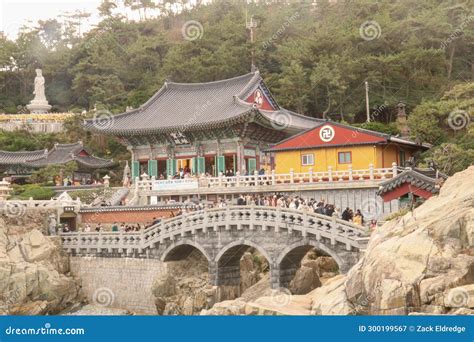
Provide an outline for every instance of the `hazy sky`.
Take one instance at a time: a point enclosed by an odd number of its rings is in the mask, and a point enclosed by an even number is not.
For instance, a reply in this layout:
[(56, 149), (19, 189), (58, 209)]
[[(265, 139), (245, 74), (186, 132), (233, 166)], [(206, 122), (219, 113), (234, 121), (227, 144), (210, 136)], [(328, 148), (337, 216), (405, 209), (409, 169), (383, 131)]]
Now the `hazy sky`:
[(21, 26), (31, 21), (35, 23), (40, 19), (44, 20), (46, 19), (55, 18), (62, 13), (67, 12), (74, 12), (77, 10), (85, 11), (93, 14), (88, 21), (84, 23), (84, 28), (91, 27), (89, 26), (98, 22), (98, 13), (97, 8), (100, 4), (102, 0), (0, 0), (0, 30), (5, 32), (9, 37), (14, 38)]

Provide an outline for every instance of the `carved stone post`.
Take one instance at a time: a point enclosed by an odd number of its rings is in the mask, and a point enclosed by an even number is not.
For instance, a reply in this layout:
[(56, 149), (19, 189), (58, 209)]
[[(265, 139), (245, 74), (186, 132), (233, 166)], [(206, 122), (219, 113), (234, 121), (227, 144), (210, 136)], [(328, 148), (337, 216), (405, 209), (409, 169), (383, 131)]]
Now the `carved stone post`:
[(397, 164), (398, 163), (394, 162), (392, 164), (392, 177), (396, 177), (397, 175)]
[(313, 181), (313, 168), (310, 168), (309, 171), (309, 182), (312, 183)]
[(336, 217), (335, 212), (332, 217), (331, 230), (331, 245), (335, 246), (336, 244), (337, 225)]
[(374, 178), (374, 166), (371, 162), (369, 165), (369, 175), (370, 180), (373, 180)]
[(353, 168), (351, 163), (348, 167), (349, 175), (349, 181), (353, 181)]
[(330, 182), (334, 181), (333, 180), (332, 166), (330, 164), (328, 167), (328, 177)]
[(294, 170), (292, 167), (290, 170), (290, 183), (293, 184), (294, 182)]

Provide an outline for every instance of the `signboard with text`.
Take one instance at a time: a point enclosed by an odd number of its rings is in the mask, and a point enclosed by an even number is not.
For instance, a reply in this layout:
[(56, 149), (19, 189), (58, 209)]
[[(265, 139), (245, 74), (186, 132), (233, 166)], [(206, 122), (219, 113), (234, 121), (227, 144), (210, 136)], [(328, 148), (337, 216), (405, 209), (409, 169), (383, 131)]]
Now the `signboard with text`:
[(195, 179), (172, 179), (170, 180), (158, 180), (154, 181), (152, 185), (152, 190), (154, 191), (173, 190), (181, 190), (198, 189), (198, 181)]

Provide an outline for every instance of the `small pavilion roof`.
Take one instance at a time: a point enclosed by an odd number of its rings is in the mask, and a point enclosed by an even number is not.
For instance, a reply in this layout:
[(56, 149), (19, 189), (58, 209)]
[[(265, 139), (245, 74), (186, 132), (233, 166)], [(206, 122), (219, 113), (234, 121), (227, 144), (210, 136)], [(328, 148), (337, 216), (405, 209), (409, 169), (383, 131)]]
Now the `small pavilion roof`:
[(430, 192), (434, 194), (439, 192), (439, 180), (441, 179), (445, 180), (448, 176), (431, 168), (427, 169), (415, 168), (407, 168), (396, 176), (380, 184), (377, 194), (382, 195), (391, 191), (405, 184), (410, 184), (415, 186), (420, 189)]
[(22, 151), (18, 152), (4, 151), (0, 151), (0, 165), (11, 165), (22, 164), (26, 162), (27, 160), (31, 160), (38, 159), (44, 156), (47, 150), (37, 150), (35, 151)]
[(12, 152), (0, 151), (0, 165), (22, 165), (27, 167), (38, 168), (50, 165), (64, 164), (71, 161), (75, 161), (88, 168), (104, 168), (114, 165), (113, 161), (92, 156), (90, 152), (86, 150), (81, 142), (69, 144), (56, 144), (51, 150), (29, 151)]
[[(161, 89), (144, 104), (137, 109), (113, 116), (110, 121), (100, 127), (100, 120), (85, 120), (86, 128), (107, 134), (128, 135), (193, 131), (227, 126), (236, 119), (255, 116), (273, 126), (279, 122), (283, 123), (284, 129), (300, 131), (299, 130), (316, 126), (321, 120), (297, 114), (280, 107), (273, 98), (264, 84), (259, 72), (255, 71), (241, 76), (218, 81), (202, 83), (184, 83), (166, 82)], [(260, 109), (253, 103), (248, 100), (257, 89), (261, 89), (274, 110), (266, 110)]]

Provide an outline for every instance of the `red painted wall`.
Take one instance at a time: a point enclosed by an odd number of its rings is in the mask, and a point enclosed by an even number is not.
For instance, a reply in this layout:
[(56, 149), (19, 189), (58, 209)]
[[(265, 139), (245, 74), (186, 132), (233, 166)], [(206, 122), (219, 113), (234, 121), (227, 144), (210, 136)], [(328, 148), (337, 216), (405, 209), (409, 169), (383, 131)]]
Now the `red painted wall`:
[[(263, 91), (261, 89), (260, 91), (262, 95), (263, 99), (262, 105), (257, 107), (258, 108), (260, 109), (272, 111), (275, 110), (267, 99)], [(255, 99), (255, 95), (257, 91), (256, 89), (246, 100), (246, 102), (251, 103), (253, 104)]]
[(154, 210), (136, 211), (128, 211), (98, 212), (89, 212), (80, 214), (82, 223), (89, 223), (93, 224), (102, 223), (104, 224), (117, 222), (120, 223), (143, 223), (143, 224), (152, 222), (154, 218), (166, 218), (171, 217), (179, 211), (177, 209), (163, 210), (158, 210)]
[(393, 190), (382, 195), (384, 202), (388, 202), (394, 199), (397, 199), (404, 195), (405, 195), (411, 192), (415, 195), (423, 198), (426, 199), (430, 198), (433, 194), (432, 193), (425, 190), (419, 188), (411, 184), (406, 183), (401, 186)]

